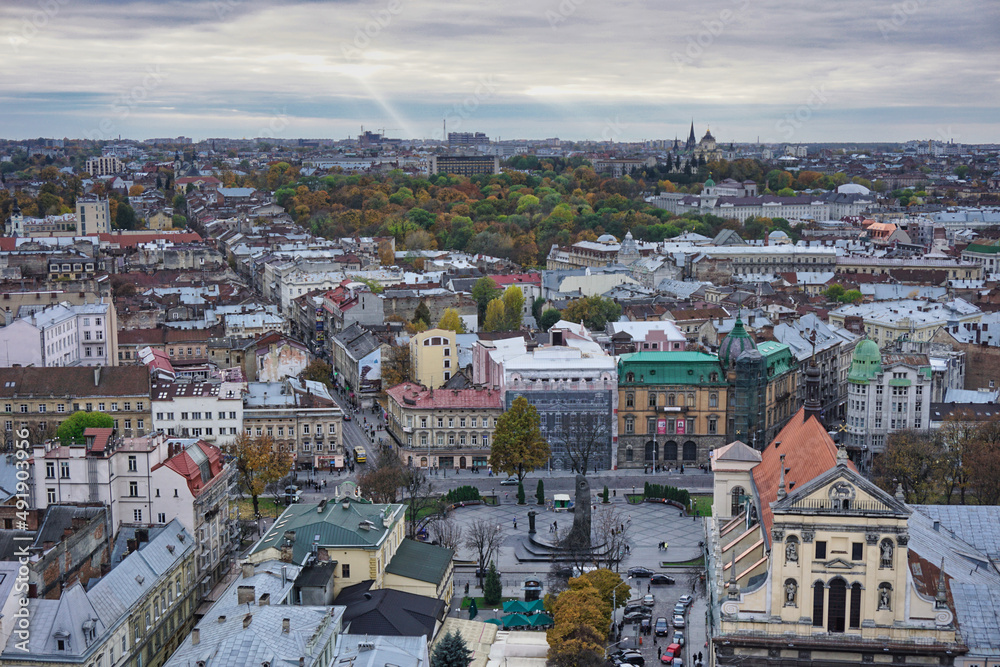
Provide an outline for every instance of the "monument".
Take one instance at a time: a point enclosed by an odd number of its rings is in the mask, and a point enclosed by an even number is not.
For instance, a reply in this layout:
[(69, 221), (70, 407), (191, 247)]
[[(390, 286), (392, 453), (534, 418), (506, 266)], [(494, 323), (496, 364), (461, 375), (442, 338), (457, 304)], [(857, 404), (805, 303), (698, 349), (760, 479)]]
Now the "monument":
[(589, 480), (582, 474), (576, 474), (574, 514), (572, 527), (568, 535), (563, 541), (562, 546), (574, 549), (591, 549), (591, 494)]

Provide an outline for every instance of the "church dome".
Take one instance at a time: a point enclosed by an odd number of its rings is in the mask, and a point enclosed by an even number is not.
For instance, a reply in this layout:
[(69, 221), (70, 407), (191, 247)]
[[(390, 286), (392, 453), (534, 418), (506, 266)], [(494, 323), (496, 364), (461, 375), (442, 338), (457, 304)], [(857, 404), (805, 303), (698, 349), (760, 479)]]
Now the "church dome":
[(708, 129), (702, 140), (702, 142), (715, 142), (715, 138), (714, 137)]
[(741, 318), (737, 317), (735, 324), (731, 332), (723, 338), (719, 348), (719, 358), (724, 368), (728, 369), (733, 367), (737, 358), (744, 352), (757, 349), (753, 339), (744, 327)]
[(880, 349), (875, 342), (869, 339), (863, 339), (857, 343), (853, 354), (851, 367), (848, 377), (848, 381), (862, 383), (867, 383), (877, 374), (882, 372)]
[(837, 191), (838, 193), (847, 194), (858, 194), (867, 195), (871, 192), (869, 188), (855, 183), (849, 183), (838, 186)]
[(597, 242), (604, 244), (616, 244), (619, 242), (615, 236), (609, 234), (605, 234), (598, 237)]
[(705, 181), (704, 186), (704, 188), (714, 187), (716, 184), (714, 180), (710, 177)]

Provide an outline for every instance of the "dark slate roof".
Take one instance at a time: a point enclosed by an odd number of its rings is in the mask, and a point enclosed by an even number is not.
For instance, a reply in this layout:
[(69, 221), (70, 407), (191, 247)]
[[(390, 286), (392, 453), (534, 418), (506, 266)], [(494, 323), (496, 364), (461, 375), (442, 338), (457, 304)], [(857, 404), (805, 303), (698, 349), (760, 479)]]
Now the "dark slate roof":
[(150, 396), (150, 381), (148, 369), (143, 365), (107, 367), (22, 367), (0, 368), (0, 396), (7, 398), (16, 398), (30, 395), (47, 397), (75, 399), (90, 397), (120, 397)]
[(297, 587), (325, 587), (333, 577), (337, 565), (337, 561), (327, 561), (314, 564), (304, 567), (296, 579), (295, 583)]
[(451, 549), (405, 538), (400, 544), (395, 554), (386, 567), (386, 572), (435, 584), (439, 584), (444, 578), (451, 564), (455, 552)]
[(343, 619), (343, 627), (352, 634), (384, 635), (389, 636), (434, 636), (437, 623), (445, 615), (445, 603), (438, 599), (390, 589), (370, 590), (374, 582), (368, 580), (342, 590), (334, 604), (347, 606)]
[[(35, 533), (28, 531), (9, 529), (0, 529), (0, 560), (4, 561), (17, 560), (16, 552), (26, 545), (32, 544), (35, 538)], [(20, 539), (25, 537), (29, 539)]]
[(63, 506), (58, 505), (49, 507), (46, 511), (44, 519), (39, 529), (35, 544), (41, 547), (47, 540), (57, 544), (62, 541), (65, 529), (72, 528), (73, 518), (84, 518), (88, 522), (97, 515), (105, 511), (103, 507), (81, 507), (65, 505)]

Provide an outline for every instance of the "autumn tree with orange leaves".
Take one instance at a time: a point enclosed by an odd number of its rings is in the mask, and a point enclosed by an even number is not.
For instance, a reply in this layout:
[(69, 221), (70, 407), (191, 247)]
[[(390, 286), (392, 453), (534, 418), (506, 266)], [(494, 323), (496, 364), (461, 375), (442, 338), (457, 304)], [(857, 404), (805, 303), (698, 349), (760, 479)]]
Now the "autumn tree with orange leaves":
[(292, 465), (292, 455), (278, 448), (270, 435), (253, 436), (243, 433), (236, 438), (232, 448), (237, 471), (241, 485), (251, 495), (255, 517), (259, 514), (259, 497), (270, 483), (277, 482), (290, 473)]

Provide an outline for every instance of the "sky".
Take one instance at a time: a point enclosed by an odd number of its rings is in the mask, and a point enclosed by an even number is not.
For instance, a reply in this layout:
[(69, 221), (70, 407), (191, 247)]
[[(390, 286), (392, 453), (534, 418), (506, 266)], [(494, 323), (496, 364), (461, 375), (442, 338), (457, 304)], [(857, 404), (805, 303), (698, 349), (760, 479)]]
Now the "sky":
[(394, 137), (440, 139), (444, 120), (448, 131), (480, 131), (493, 139), (638, 140), (686, 138), (692, 119), (699, 139), (709, 127), (719, 142), (862, 142), (925, 139), (971, 143), (1000, 143), (1000, 1), (714, 0), (681, 3), (668, 0), (269, 0), (4, 0), (0, 5), (0, 137), (145, 138), (185, 135), (198, 140), (210, 137), (348, 138), (368, 129)]

